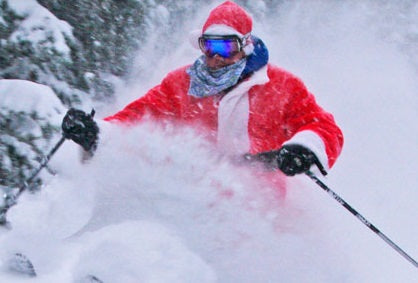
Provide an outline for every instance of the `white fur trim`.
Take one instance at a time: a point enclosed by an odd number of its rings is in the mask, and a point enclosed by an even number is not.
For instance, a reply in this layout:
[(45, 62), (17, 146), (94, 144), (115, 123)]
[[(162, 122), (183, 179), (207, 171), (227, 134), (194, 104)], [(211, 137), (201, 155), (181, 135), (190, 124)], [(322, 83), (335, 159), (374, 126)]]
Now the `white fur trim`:
[(220, 149), (221, 150), (229, 154), (243, 154), (248, 152), (250, 148), (250, 143), (248, 133), (249, 105), (248, 92), (251, 87), (265, 83), (269, 81), (267, 73), (267, 65), (256, 72), (247, 80), (242, 82), (235, 88), (223, 97), (219, 103), (218, 114), (218, 131), (217, 142)]
[(322, 139), (318, 134), (313, 131), (309, 130), (305, 130), (295, 134), (292, 138), (285, 142), (284, 145), (289, 144), (299, 144), (304, 146), (311, 150), (318, 158), (321, 163), (327, 171), (329, 169), (328, 158), (326, 151), (325, 145)]
[(210, 26), (204, 31), (205, 36), (206, 35), (238, 35), (241, 39), (244, 35), (237, 31), (233, 28), (229, 26), (222, 24), (215, 24)]
[(196, 29), (189, 32), (189, 34), (188, 38), (190, 43), (194, 48), (199, 49), (200, 49), (199, 44), (199, 38), (201, 35), (201, 31), (200, 29)]
[(234, 93), (228, 93), (220, 102), (218, 110), (218, 128), (217, 143), (221, 151), (230, 154), (235, 154), (240, 155), (248, 152), (249, 146), (248, 128), (249, 107), (248, 92), (236, 92)]

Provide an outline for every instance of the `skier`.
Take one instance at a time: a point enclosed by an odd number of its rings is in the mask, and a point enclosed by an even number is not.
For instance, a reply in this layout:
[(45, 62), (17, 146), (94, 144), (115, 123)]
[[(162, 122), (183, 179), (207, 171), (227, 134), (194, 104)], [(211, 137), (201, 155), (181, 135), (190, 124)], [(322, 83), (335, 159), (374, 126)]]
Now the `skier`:
[[(169, 73), (160, 84), (151, 89), (142, 97), (132, 102), (119, 112), (106, 118), (107, 122), (126, 124), (138, 123), (146, 114), (155, 119), (164, 119), (176, 123), (191, 124), (201, 127), (208, 136), (214, 139), (221, 149), (232, 155), (242, 155), (246, 153), (248, 157), (255, 156), (290, 176), (307, 172), (314, 164), (325, 174), (327, 169), (332, 167), (341, 151), (343, 143), (343, 136), (332, 115), (323, 110), (316, 102), (314, 97), (300, 80), (289, 72), (268, 63), (268, 51), (263, 41), (252, 34), (252, 18), (246, 11), (234, 2), (227, 1), (212, 10), (203, 26), (200, 36), (194, 40), (203, 53), (193, 64), (182, 67)], [(70, 109), (64, 118), (62, 128), (65, 137), (74, 141), (82, 146), (85, 152), (93, 153), (97, 146), (99, 129), (92, 116), (80, 110)]]

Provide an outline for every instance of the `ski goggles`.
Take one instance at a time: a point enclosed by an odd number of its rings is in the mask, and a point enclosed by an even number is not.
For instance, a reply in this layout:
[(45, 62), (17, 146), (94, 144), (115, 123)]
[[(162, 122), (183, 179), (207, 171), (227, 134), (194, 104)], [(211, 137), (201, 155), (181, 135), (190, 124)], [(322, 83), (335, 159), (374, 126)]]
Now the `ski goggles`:
[(234, 35), (221, 36), (217, 35), (204, 35), (199, 38), (199, 46), (201, 50), (206, 56), (211, 57), (215, 56), (216, 54), (222, 57), (227, 58), (232, 57), (241, 51), (243, 47), (243, 42), (238, 36)]

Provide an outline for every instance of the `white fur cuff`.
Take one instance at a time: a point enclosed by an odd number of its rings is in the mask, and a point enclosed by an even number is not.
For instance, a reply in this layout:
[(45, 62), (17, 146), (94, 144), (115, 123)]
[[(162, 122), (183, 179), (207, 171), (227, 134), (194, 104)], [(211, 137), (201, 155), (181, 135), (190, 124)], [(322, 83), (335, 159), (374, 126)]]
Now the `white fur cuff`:
[(327, 170), (329, 169), (328, 158), (326, 151), (325, 145), (322, 139), (314, 131), (306, 130), (297, 133), (290, 139), (284, 143), (284, 145), (289, 144), (299, 144), (304, 146), (312, 151), (318, 158), (321, 163)]

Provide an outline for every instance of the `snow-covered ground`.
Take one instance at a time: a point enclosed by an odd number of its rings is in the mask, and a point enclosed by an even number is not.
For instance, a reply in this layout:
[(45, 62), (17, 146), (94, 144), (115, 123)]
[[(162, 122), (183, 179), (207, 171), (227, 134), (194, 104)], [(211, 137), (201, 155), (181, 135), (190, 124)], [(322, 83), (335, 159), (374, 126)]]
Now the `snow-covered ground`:
[[(108, 126), (102, 130), (102, 142), (94, 159), (87, 164), (79, 165), (76, 146), (67, 141), (51, 162), (58, 173), (38, 195), (22, 195), (21, 202), (10, 211), (9, 217), (14, 229), (0, 233), (1, 262), (12, 252), (22, 252), (32, 259), (38, 274), (36, 279), (22, 279), (4, 272), (0, 274), (0, 282), (73, 282), (91, 273), (106, 282), (418, 282), (418, 271), (305, 176), (289, 178), (289, 191), (284, 203), (274, 194), (274, 190), (254, 175), (258, 169), (232, 164), (190, 129), (161, 128), (149, 122), (129, 130)], [(344, 4), (327, 1), (305, 1), (301, 4), (289, 3), (277, 12), (277, 18), (268, 18), (256, 24), (254, 33), (264, 39), (270, 51), (271, 61), (298, 75), (316, 96), (320, 104), (333, 113), (345, 135), (345, 146), (338, 162), (325, 180), (327, 184), (413, 257), (418, 258), (417, 224), (418, 212), (415, 202), (418, 198), (417, 159), (418, 126), (417, 122), (418, 94), (417, 71), (409, 61), (403, 36), (405, 26), (393, 20), (402, 18), (393, 5), (386, 9), (371, 2), (364, 4)], [(160, 66), (154, 66), (153, 72), (140, 87), (127, 86), (120, 91), (120, 105), (126, 104), (159, 80), (168, 70), (193, 60), (190, 55), (199, 54), (185, 43), (162, 56)], [(418, 27), (417, 18), (409, 16), (411, 26)], [(112, 108), (97, 114), (98, 118), (116, 110)], [(383, 40), (382, 33), (392, 35), (395, 40)], [(204, 19), (208, 9), (196, 16)], [(143, 56), (159, 56), (150, 51)], [(197, 27), (191, 24), (187, 28), (191, 30)]]

